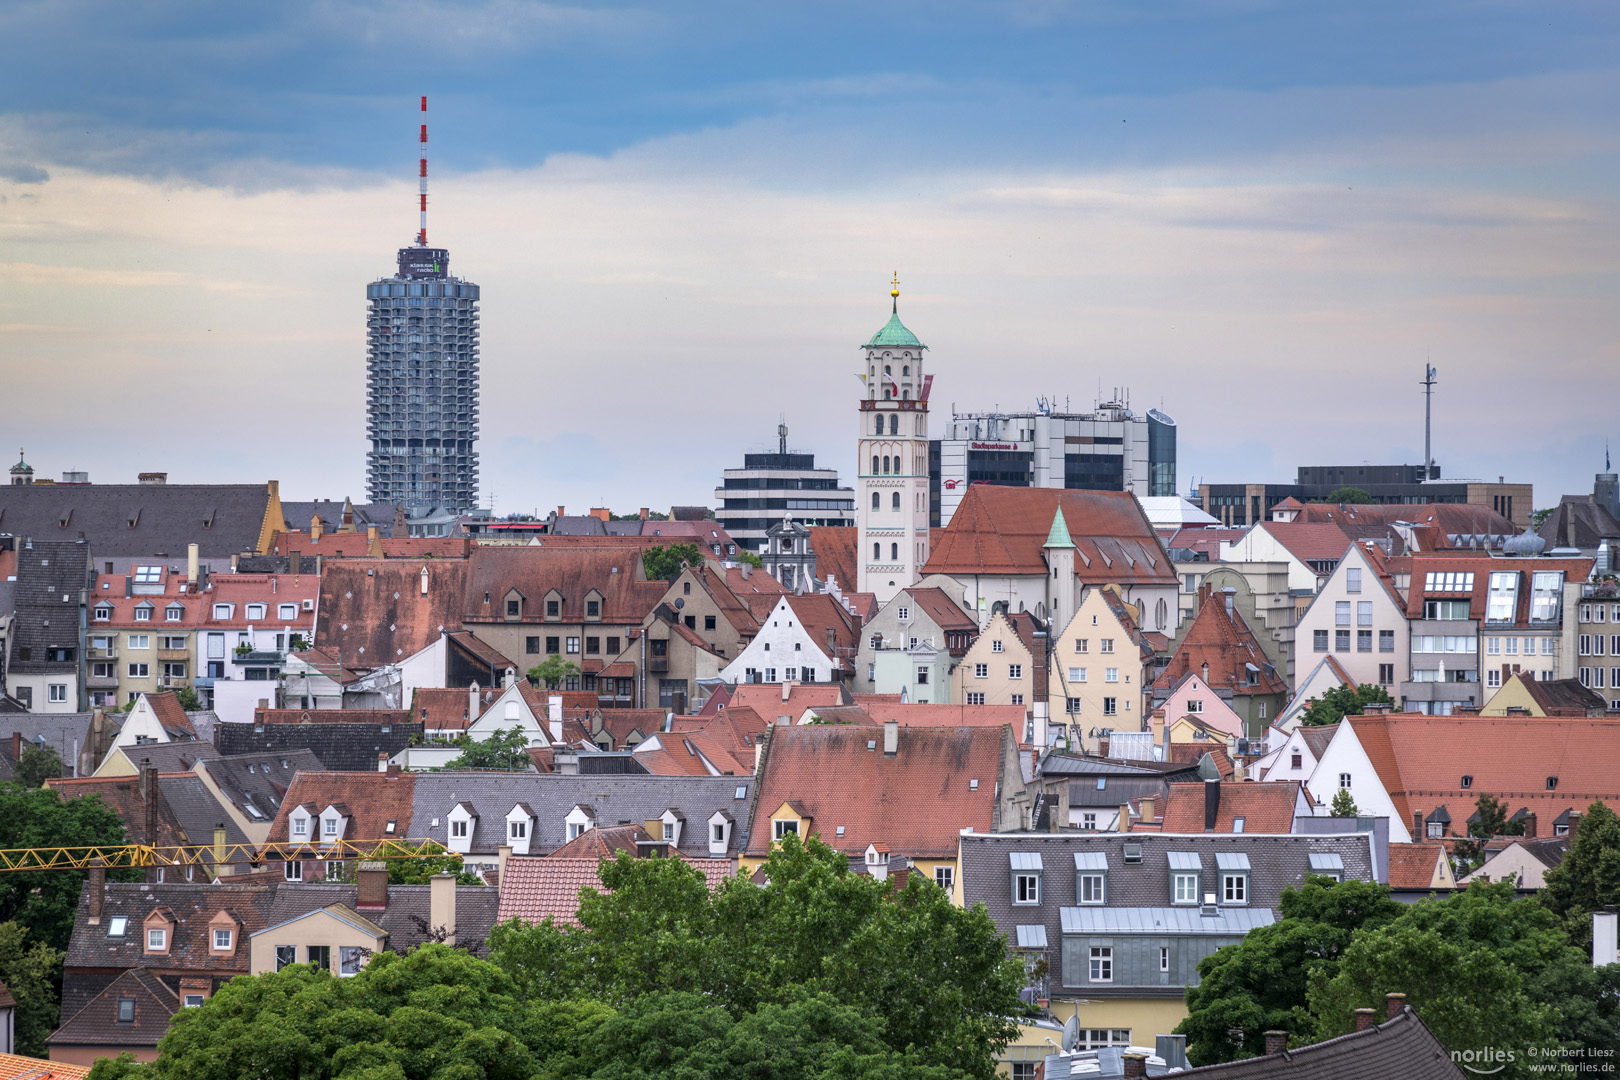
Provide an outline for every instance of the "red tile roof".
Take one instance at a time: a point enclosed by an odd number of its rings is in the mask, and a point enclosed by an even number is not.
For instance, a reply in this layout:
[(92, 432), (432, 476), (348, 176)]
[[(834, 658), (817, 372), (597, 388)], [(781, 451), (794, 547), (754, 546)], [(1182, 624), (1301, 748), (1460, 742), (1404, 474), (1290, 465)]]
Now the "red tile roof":
[[(295, 806), (314, 806), (317, 813), (333, 803), (347, 806), (351, 818), (343, 836), (349, 840), (374, 840), (392, 837), (404, 839), (412, 819), (415, 773), (405, 772), (390, 775), (379, 772), (305, 772), (299, 771), (282, 800), (269, 834), (270, 844), (289, 843), (288, 815)], [(388, 820), (397, 823), (393, 834), (384, 831)]]
[[(335, 656), (340, 650), (347, 669), (364, 670), (395, 662), (418, 651), (437, 640), (443, 631), (460, 629), (470, 563), (462, 560), (392, 560), (379, 563), (341, 562), (325, 568), (321, 585), (315, 646)], [(423, 597), (421, 571), (428, 570), (428, 594)]]
[[(508, 859), (501, 880), (497, 923), (516, 918), (532, 924), (551, 918), (560, 926), (576, 926), (580, 892), (587, 887), (605, 892), (599, 876), (600, 859), (594, 858), (559, 858), (554, 855), (543, 857), (513, 857)], [(694, 859), (678, 856), (700, 872), (711, 890), (717, 888), (733, 872), (730, 859)]]
[(1233, 777), (1235, 767), (1223, 744), (1208, 742), (1186, 742), (1184, 743), (1170, 743), (1168, 761), (1195, 764), (1201, 762), (1205, 754), (1210, 755), (1220, 777), (1224, 780)]
[[(89, 1075), (90, 1067), (9, 1054), (0, 1054), (0, 1080), (82, 1080)], [(0, 564), (0, 572), (5, 568)]]
[(862, 706), (875, 723), (881, 724), (893, 719), (903, 726), (938, 726), (999, 727), (1007, 724), (1021, 739), (1028, 712), (1024, 705), (984, 705), (871, 703)]
[[(426, 730), (464, 730), (475, 717), (469, 718), (469, 688), (418, 688), (414, 690), (408, 717), (412, 722), (421, 722)], [(494, 690), (482, 690), (480, 697), (490, 697), (490, 702), (483, 702), (479, 711), (493, 701)], [(356, 710), (340, 710), (330, 715), (340, 718), (342, 713)], [(311, 716), (326, 720), (326, 713), (317, 713)]]
[(831, 657), (841, 667), (847, 668), (852, 665), (856, 641), (855, 637), (857, 626), (852, 615), (827, 594), (807, 594), (787, 597), (787, 602), (814, 643)]
[[(1224, 595), (1204, 586), (1200, 590), (1203, 598), (1199, 611), (1170, 662), (1153, 683), (1155, 691), (1170, 691), (1188, 675), (1195, 673), (1214, 690), (1228, 690), (1237, 695), (1287, 694), (1287, 684), (1276, 671), (1253, 633), (1236, 610), (1228, 614)], [(1250, 684), (1249, 675), (1255, 674), (1255, 681)], [(1209, 666), (1207, 676), (1203, 670), (1205, 663)], [(1250, 666), (1259, 670), (1251, 674)]]
[(1048, 573), (1043, 550), (1055, 514), (1060, 508), (1075, 548), (1075, 572), (1085, 583), (1176, 583), (1179, 579), (1157, 534), (1133, 495), (1127, 492), (1087, 491), (972, 484), (934, 547), (921, 573), (1031, 575)]
[(1308, 503), (1302, 509), (1295, 522), (1321, 522), (1368, 526), (1389, 526), (1398, 521), (1434, 527), (1440, 532), (1449, 535), (1514, 535), (1520, 531), (1505, 517), (1483, 504), (1443, 503), (1423, 504), (1348, 504)]
[[(1221, 782), (1215, 829), (1216, 833), (1232, 833), (1235, 818), (1244, 818), (1244, 833), (1286, 834), (1291, 833), (1300, 784), (1294, 781), (1229, 783)], [(1168, 833), (1203, 833), (1205, 829), (1206, 782), (1193, 783), (1171, 783), (1162, 818), (1162, 831)]]
[[(413, 718), (411, 710), (399, 709), (334, 709), (316, 710), (255, 708), (253, 721), (257, 724), (322, 724), (345, 723), (378, 724), (402, 724), (412, 722)], [(464, 707), (468, 692), (461, 689), (460, 693)]]
[(812, 818), (811, 830), (836, 849), (847, 853), (864, 851), (868, 843), (886, 843), (891, 850), (910, 857), (954, 858), (961, 828), (989, 831), (995, 826), (996, 787), (1001, 778), (1004, 741), (1011, 742), (1015, 734), (1006, 728), (903, 727), (898, 730), (898, 753), (892, 757), (883, 754), (883, 733), (868, 727), (809, 725), (773, 728), (758, 785), (747, 854), (764, 855), (773, 840), (768, 818), (787, 801)]
[(638, 841), (649, 841), (652, 837), (641, 824), (629, 824), (592, 828), (543, 857), (554, 859), (597, 859), (613, 857), (620, 849), (636, 854)]
[(1388, 883), (1391, 888), (1407, 890), (1429, 890), (1439, 861), (1447, 856), (1440, 843), (1393, 843), (1389, 844), (1388, 865)]
[[(773, 725), (779, 716), (788, 716), (794, 724), (807, 709), (830, 707), (846, 703), (845, 690), (840, 684), (823, 683), (807, 684), (756, 684), (742, 683), (735, 686), (729, 703), (731, 707), (749, 707)], [(788, 700), (783, 700), (783, 690), (788, 690)]]
[[(1620, 776), (1612, 766), (1620, 757), (1620, 719), (1427, 716), (1420, 714), (1346, 716), (1408, 830), (1412, 828), (1414, 811), (1427, 816), (1443, 805), (1451, 819), (1450, 830), (1462, 833), (1481, 793), (1491, 793), (1508, 806), (1510, 815), (1524, 808), (1538, 814), (1540, 834), (1550, 833), (1553, 820), (1567, 810), (1582, 812), (1593, 800), (1620, 807)], [(1471, 776), (1469, 788), (1462, 788), (1462, 776)], [(1548, 778), (1556, 778), (1556, 786), (1548, 789)]]
[(1608, 713), (1608, 704), (1602, 695), (1573, 679), (1541, 681), (1529, 673), (1515, 672), (1509, 679), (1519, 681), (1544, 715), (1551, 717), (1601, 717)]
[(1337, 563), (1352, 542), (1351, 537), (1336, 524), (1307, 522), (1301, 518), (1291, 522), (1265, 521), (1254, 527), (1267, 531), (1283, 548), (1305, 563)]
[(307, 529), (302, 531), (274, 532), (268, 554), (285, 556), (296, 550), (312, 570), (314, 556), (321, 556), (325, 559), (346, 558), (466, 558), (473, 547), (473, 541), (466, 537), (379, 538), (373, 543), (366, 532), (342, 533), (323, 530), (322, 536), (316, 542)]
[(166, 691), (157, 693), (145, 693), (148, 704), (159, 723), (171, 736), (195, 739), (197, 734), (190, 719), (173, 691)]
[[(159, 788), (143, 797), (140, 776), (117, 776), (50, 779), (44, 785), (55, 790), (65, 799), (96, 795), (123, 820), (129, 842), (151, 844), (158, 846), (210, 842), (212, 837), (189, 837)], [(125, 754), (140, 768), (138, 747), (129, 747)]]
[[(1528, 628), (1532, 594), (1530, 572), (1555, 571), (1564, 573), (1566, 581), (1583, 581), (1590, 576), (1595, 560), (1591, 558), (1517, 558), (1497, 557), (1484, 552), (1470, 554), (1416, 554), (1404, 559), (1390, 559), (1391, 571), (1409, 571), (1411, 576), (1407, 602), (1407, 618), (1422, 618), (1425, 600), (1470, 600), (1470, 619), (1485, 619), (1487, 611), (1490, 575), (1494, 572), (1514, 572), (1520, 574), (1513, 626)], [(1471, 593), (1428, 591), (1427, 585), (1430, 572), (1473, 572), (1473, 589)]]
[(978, 623), (963, 610), (960, 605), (952, 601), (943, 589), (936, 587), (924, 588), (912, 588), (905, 590), (917, 608), (923, 612), (943, 630), (951, 631), (962, 630), (977, 632)]
[(834, 579), (840, 591), (847, 595), (857, 587), (857, 575), (855, 549), (858, 538), (858, 529), (853, 527), (823, 527), (809, 527), (811, 549), (816, 556), (818, 577), (824, 581)]

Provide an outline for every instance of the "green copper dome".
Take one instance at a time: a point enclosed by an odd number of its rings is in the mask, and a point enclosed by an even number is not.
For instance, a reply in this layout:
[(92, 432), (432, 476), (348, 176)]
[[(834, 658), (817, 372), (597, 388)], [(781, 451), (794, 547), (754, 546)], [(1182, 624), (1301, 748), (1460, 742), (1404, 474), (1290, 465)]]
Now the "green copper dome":
[(1075, 548), (1060, 507), (1055, 513), (1048, 537), (1042, 548)]
[(896, 310), (884, 327), (871, 337), (866, 347), (912, 347), (920, 349), (926, 348), (909, 329), (902, 324)]

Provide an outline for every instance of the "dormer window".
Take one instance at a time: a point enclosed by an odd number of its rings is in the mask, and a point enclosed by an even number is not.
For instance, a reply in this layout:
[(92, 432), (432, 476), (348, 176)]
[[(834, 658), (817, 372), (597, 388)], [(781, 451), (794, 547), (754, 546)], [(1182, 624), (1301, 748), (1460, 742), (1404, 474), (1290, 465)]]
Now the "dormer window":
[(103, 604), (97, 606), (93, 609), (95, 621), (110, 621), (113, 609), (110, 605)]
[(155, 927), (147, 929), (147, 952), (164, 952), (167, 948), (167, 929), (162, 927)]
[(246, 617), (248, 621), (261, 621), (265, 618), (266, 612), (266, 605), (263, 603), (250, 603), (246, 605)]
[(594, 600), (589, 600), (586, 604), (586, 612), (587, 618), (600, 618), (600, 601)]
[(773, 837), (774, 841), (780, 841), (788, 835), (798, 836), (800, 823), (797, 819), (774, 819), (772, 823), (773, 827)]
[(465, 820), (452, 820), (450, 824), (450, 834), (452, 838), (466, 838), (468, 835), (468, 822)]
[(1013, 905), (1038, 905), (1041, 901), (1041, 880), (1043, 872), (1042, 856), (1038, 853), (1023, 853), (1015, 852), (1010, 854), (1011, 875), (1012, 879), (1011, 898)]
[(283, 603), (278, 606), (278, 618), (280, 621), (287, 622), (295, 621), (298, 616), (298, 605), (293, 603)]
[(134, 621), (147, 622), (151, 621), (153, 609), (150, 605), (142, 604), (134, 609), (133, 613)]
[(233, 947), (233, 930), (226, 928), (215, 928), (212, 935), (214, 951), (231, 951)]
[(233, 615), (233, 605), (230, 603), (215, 603), (213, 606), (213, 620), (229, 621)]
[(1224, 906), (1245, 906), (1249, 903), (1248, 886), (1250, 867), (1248, 856), (1244, 853), (1217, 853), (1216, 858), (1218, 875), (1220, 882), (1220, 903)]
[(184, 609), (182, 605), (178, 604), (170, 604), (165, 609), (165, 617), (167, 622), (178, 622), (182, 621), (184, 613)]

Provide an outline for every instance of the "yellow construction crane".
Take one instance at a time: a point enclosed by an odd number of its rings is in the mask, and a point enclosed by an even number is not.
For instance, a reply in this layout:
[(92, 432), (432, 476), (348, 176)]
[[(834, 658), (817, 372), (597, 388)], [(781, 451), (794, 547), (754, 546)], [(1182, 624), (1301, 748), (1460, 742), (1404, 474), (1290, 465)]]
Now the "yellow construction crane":
[(98, 865), (108, 869), (159, 867), (214, 866), (271, 861), (364, 860), (435, 858), (453, 854), (433, 840), (399, 838), (379, 840), (341, 840), (317, 844), (225, 844), (166, 846), (137, 844), (0, 849), (0, 872), (55, 870), (86, 870)]

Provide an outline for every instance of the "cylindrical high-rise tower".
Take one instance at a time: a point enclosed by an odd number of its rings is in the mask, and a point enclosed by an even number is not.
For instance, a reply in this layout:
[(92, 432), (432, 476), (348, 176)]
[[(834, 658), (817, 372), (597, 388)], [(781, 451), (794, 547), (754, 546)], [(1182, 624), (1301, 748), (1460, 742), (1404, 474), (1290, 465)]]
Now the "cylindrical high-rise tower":
[(422, 97), (420, 227), (415, 245), (398, 250), (396, 274), (368, 284), (368, 493), (371, 501), (404, 505), (409, 515), (421, 516), (437, 509), (459, 514), (475, 508), (478, 496), (479, 286), (448, 274), (448, 249), (427, 246), (426, 97)]

